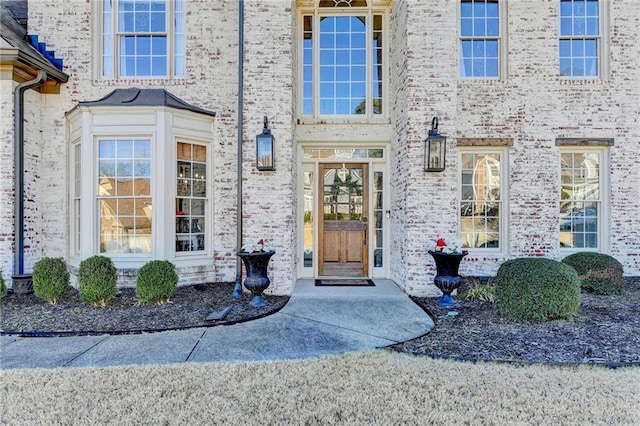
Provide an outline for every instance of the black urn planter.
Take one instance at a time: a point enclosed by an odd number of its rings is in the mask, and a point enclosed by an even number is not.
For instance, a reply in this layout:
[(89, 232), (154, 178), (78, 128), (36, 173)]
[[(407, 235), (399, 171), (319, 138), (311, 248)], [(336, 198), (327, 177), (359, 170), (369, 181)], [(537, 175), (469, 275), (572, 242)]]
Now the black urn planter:
[(428, 252), (434, 259), (436, 263), (437, 272), (433, 283), (442, 291), (443, 295), (438, 300), (438, 305), (445, 307), (450, 307), (455, 306), (456, 302), (450, 294), (461, 285), (462, 280), (458, 273), (461, 260), (468, 254), (466, 253), (450, 253), (430, 251)]
[(19, 274), (17, 275), (13, 275), (12, 278), (13, 281), (12, 288), (15, 294), (23, 294), (25, 295), (34, 293), (33, 286), (33, 282), (32, 275), (28, 274)]
[(237, 253), (244, 263), (246, 272), (246, 277), (244, 281), (244, 286), (255, 295), (249, 304), (252, 306), (258, 308), (268, 305), (262, 295), (263, 291), (270, 285), (270, 280), (267, 275), (268, 264), (270, 259), (275, 253), (275, 251), (268, 251), (264, 252), (241, 252)]

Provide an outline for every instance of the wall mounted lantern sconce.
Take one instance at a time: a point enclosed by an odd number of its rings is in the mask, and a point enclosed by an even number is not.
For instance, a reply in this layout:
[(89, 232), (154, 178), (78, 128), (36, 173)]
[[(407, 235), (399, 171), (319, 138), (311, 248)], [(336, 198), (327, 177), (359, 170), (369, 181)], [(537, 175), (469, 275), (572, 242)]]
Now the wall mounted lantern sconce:
[(425, 140), (425, 150), (424, 155), (425, 172), (441, 172), (445, 170), (446, 148), (446, 136), (443, 136), (438, 133), (438, 118), (436, 115), (432, 120), (431, 128), (428, 133), (428, 137)]
[(274, 138), (268, 126), (268, 117), (264, 115), (264, 127), (262, 133), (256, 136), (256, 166), (259, 171), (271, 171), (275, 170), (274, 163)]

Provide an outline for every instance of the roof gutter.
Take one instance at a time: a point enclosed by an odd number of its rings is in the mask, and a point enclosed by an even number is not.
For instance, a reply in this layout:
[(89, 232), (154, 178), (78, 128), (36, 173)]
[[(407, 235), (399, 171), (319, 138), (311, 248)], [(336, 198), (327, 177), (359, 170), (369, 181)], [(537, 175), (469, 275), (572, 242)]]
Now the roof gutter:
[[(238, 23), (239, 38), (238, 45), (238, 104), (237, 129), (238, 133), (237, 138), (237, 226), (237, 251), (240, 251), (242, 244), (242, 221), (243, 211), (242, 207), (243, 199), (243, 175), (242, 171), (243, 155), (243, 63), (244, 31), (244, 0), (239, 0)], [(236, 261), (236, 279), (233, 292), (233, 297), (238, 298), (242, 297), (242, 262), (238, 255)]]
[(15, 166), (14, 179), (15, 188), (14, 232), (15, 237), (14, 256), (14, 290), (15, 288), (15, 279), (24, 279), (24, 183), (23, 177), (24, 173), (24, 93), (26, 90), (42, 86), (47, 81), (47, 73), (43, 70), (39, 70), (35, 79), (18, 84), (14, 89), (14, 162)]

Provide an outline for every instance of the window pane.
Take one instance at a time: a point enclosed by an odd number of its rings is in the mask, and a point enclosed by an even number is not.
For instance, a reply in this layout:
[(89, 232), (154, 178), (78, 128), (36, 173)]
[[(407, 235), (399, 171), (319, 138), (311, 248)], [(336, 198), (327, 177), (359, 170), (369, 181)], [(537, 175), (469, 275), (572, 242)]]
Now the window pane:
[(600, 194), (600, 152), (582, 152), (562, 153), (561, 158), (561, 164), (562, 188), (560, 196), (560, 247), (575, 248), (597, 248), (599, 228), (599, 212), (601, 203)]
[(460, 77), (499, 77), (499, 39), (500, 35), (499, 2), (491, 0), (475, 0), (473, 1), (462, 1), (461, 6), (460, 33)]
[(501, 153), (463, 153), (461, 157), (462, 162), (461, 177), (462, 186), (461, 191), (460, 216), (461, 236), (464, 247), (483, 248), (500, 248), (500, 219), (502, 214), (501, 207)]
[[(150, 171), (150, 140), (99, 140), (98, 145), (99, 180), (98, 185), (100, 253), (151, 253), (151, 201), (149, 197), (151, 193)], [(135, 152), (136, 160), (133, 159)]]
[[(174, 4), (173, 15), (169, 15), (168, 0), (120, 0), (115, 2), (118, 6), (118, 13), (114, 29), (110, 28), (110, 20), (105, 8), (103, 19), (105, 23), (103, 47), (103, 72), (105, 76), (116, 66), (120, 76), (124, 77), (133, 76), (169, 76), (170, 71), (169, 66), (170, 60), (174, 67), (174, 76), (184, 76), (185, 56), (184, 21), (185, 17), (183, 0), (171, 0)], [(119, 57), (113, 58), (113, 49), (109, 47), (114, 41), (119, 47)], [(169, 51), (168, 37), (173, 37), (173, 52)], [(105, 5), (113, 1), (104, 1)]]
[(176, 252), (197, 252), (205, 250), (205, 240), (207, 180), (206, 147), (201, 145), (179, 142), (176, 147), (177, 151), (177, 165), (176, 188), (177, 197), (175, 201), (176, 205)]
[[(314, 27), (312, 16), (303, 17), (304, 30), (302, 48), (303, 63), (302, 72), (303, 87), (302, 100), (304, 114), (313, 114), (314, 103), (313, 96), (319, 97), (319, 108), (318, 115), (331, 114), (351, 115), (356, 114), (375, 114), (381, 112), (383, 74), (383, 53), (382, 49), (383, 35), (383, 15), (357, 14), (359, 15), (321, 16), (318, 26)], [(319, 33), (319, 51), (315, 57), (312, 52), (316, 46), (311, 42), (314, 31)], [(313, 60), (316, 56), (319, 60), (317, 74), (313, 74)], [(369, 40), (366, 24), (373, 21)], [(372, 58), (371, 67), (367, 64), (367, 57)], [(314, 76), (320, 80), (315, 85), (313, 81)]]
[(586, 77), (584, 76), (594, 77), (598, 76), (598, 56), (597, 47), (599, 32), (599, 9), (597, 0), (562, 0), (560, 6), (560, 35), (566, 38), (560, 40), (560, 74), (566, 76)]

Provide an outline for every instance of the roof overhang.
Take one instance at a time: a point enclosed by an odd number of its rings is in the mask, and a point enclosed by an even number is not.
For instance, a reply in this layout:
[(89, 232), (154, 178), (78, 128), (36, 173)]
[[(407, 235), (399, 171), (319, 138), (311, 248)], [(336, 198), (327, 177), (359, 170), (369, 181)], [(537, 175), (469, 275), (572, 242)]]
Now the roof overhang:
[(44, 70), (47, 74), (47, 82), (37, 90), (43, 93), (59, 93), (61, 84), (65, 83), (70, 79), (68, 75), (60, 71), (48, 62), (36, 56), (17, 48), (6, 48), (2, 47), (0, 50), (0, 71), (2, 79), (11, 79), (20, 83), (34, 79), (38, 74), (38, 70)]

